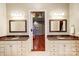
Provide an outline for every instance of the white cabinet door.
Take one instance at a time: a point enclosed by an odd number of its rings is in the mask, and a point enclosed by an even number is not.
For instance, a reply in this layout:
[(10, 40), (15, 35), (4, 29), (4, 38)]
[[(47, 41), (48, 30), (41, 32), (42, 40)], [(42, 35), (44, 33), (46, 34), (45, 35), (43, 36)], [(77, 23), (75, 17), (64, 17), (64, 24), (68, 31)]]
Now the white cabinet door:
[(65, 44), (61, 43), (58, 44), (59, 46), (58, 50), (59, 48), (59, 55), (65, 55)]
[(4, 41), (0, 41), (0, 56), (4, 56), (5, 54), (5, 42)]
[(12, 44), (11, 51), (11, 52), (13, 56), (17, 56), (18, 52), (17, 51), (17, 45), (15, 43), (13, 46)]
[(17, 55), (20, 56), (22, 55), (21, 48), (22, 44), (21, 46), (21, 41), (18, 41), (17, 48)]
[(17, 55), (17, 41), (6, 41), (5, 44), (5, 55), (11, 56), (12, 55)]
[(5, 54), (5, 45), (0, 45), (0, 56), (4, 56)]
[(7, 56), (11, 56), (12, 54), (11, 47), (13, 47), (9, 45), (5, 45), (5, 55)]
[(29, 49), (28, 43), (29, 45), (28, 41), (21, 41), (21, 49), (22, 55), (28, 55)]

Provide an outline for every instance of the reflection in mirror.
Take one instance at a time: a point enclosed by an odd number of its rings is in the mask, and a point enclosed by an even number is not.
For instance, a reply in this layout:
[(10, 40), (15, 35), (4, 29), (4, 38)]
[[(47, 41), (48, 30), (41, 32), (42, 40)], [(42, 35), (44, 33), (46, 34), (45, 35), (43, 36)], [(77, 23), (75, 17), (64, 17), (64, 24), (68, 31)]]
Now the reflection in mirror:
[(49, 20), (49, 31), (52, 32), (66, 32), (67, 30), (67, 20)]
[(19, 32), (23, 33), (21, 32), (27, 32), (27, 27), (26, 20), (9, 20), (9, 32), (16, 33), (21, 33)]
[(59, 31), (59, 21), (56, 21), (52, 22), (51, 20), (51, 31)]

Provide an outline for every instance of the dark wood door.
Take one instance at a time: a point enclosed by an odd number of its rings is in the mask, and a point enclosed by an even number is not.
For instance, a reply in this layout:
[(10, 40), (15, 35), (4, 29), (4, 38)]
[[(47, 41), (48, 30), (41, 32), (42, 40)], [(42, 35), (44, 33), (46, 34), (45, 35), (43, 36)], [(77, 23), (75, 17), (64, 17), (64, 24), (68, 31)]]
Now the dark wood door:
[[(33, 36), (33, 50), (31, 51), (45, 51), (45, 21), (44, 14), (46, 13), (43, 12), (33, 12), (33, 15), (35, 13), (35, 17), (33, 17), (33, 27), (36, 28), (36, 29), (34, 29)], [(37, 30), (35, 30), (38, 29), (38, 33)], [(41, 19), (41, 17), (42, 17), (42, 18)]]
[(45, 35), (38, 35), (38, 38), (34, 38), (33, 36), (33, 51), (45, 51)]

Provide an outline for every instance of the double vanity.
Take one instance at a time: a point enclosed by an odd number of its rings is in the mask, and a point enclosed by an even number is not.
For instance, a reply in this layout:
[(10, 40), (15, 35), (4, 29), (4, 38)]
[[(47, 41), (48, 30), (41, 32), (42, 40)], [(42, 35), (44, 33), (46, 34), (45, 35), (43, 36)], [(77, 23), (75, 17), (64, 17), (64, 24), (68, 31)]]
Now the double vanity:
[[(75, 36), (67, 35), (47, 35), (47, 42), (44, 43), (46, 43), (45, 46), (45, 51), (43, 52), (48, 52), (46, 54), (53, 56), (58, 56), (56, 55), (60, 56), (58, 55), (71, 56), (73, 55), (74, 56), (79, 56), (79, 37)], [(19, 55), (28, 55), (28, 53), (32, 52), (30, 47), (31, 47), (33, 46), (29, 44), (32, 43), (29, 39), (28, 41), (29, 37), (29, 35), (21, 36), (16, 36), (18, 35), (12, 36), (11, 35), (9, 36), (1, 37), (0, 40), (0, 55), (6, 55), (4, 56), (10, 55), (8, 56), (14, 55), (18, 56)], [(66, 33), (67, 31), (67, 20), (65, 19), (57, 20), (53, 20), (53, 19), (49, 21), (49, 32), (56, 33), (54, 32), (60, 33), (58, 32), (62, 32)], [(17, 20), (10, 20), (9, 23), (9, 32), (12, 33), (26, 33), (27, 31), (27, 25), (26, 27), (27, 21), (25, 20), (19, 20), (21, 21)], [(20, 23), (20, 27), (19, 25)], [(17, 28), (16, 26), (17, 24)], [(46, 42), (46, 39), (45, 40)]]
[[(64, 56), (62, 55), (67, 56), (79, 56), (79, 37), (72, 36), (66, 35), (52, 35), (54, 36), (51, 35), (46, 36), (48, 37), (48, 43), (46, 45), (46, 51), (45, 49), (46, 54), (53, 56), (62, 56), (60, 55)], [(22, 55), (20, 56), (24, 55), (22, 56), (26, 55), (29, 55), (32, 51), (30, 49), (30, 45), (31, 41), (30, 43), (28, 39), (30, 38), (28, 37), (6, 37), (4, 38), (0, 38), (0, 55), (9, 56), (13, 56), (11, 55), (15, 56), (13, 55), (18, 56)]]

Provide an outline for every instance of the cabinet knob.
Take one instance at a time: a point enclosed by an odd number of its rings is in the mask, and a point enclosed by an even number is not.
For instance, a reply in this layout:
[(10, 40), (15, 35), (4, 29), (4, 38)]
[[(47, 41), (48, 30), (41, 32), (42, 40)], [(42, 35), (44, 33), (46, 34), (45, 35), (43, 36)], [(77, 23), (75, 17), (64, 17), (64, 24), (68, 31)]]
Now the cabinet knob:
[(63, 46), (66, 47), (66, 45)]
[(12, 47), (12, 45), (9, 46)]

